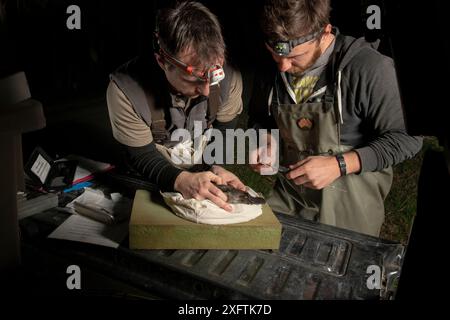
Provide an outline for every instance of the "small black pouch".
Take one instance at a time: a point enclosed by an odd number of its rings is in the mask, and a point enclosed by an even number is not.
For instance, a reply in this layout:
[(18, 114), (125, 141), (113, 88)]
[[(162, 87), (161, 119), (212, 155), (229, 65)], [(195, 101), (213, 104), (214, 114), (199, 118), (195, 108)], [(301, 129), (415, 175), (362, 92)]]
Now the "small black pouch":
[(78, 162), (75, 160), (54, 160), (44, 152), (43, 148), (36, 147), (24, 168), (26, 174), (36, 185), (41, 186), (47, 191), (58, 191), (63, 190), (72, 186), (73, 181)]

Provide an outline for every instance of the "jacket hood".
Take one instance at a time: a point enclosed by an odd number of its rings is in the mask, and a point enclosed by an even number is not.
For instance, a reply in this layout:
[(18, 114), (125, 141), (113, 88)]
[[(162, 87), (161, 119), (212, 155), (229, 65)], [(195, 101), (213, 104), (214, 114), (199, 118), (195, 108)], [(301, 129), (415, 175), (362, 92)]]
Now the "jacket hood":
[(363, 37), (359, 38), (355, 38), (350, 36), (344, 36), (340, 34), (338, 28), (333, 28), (333, 32), (336, 37), (336, 41), (334, 50), (336, 55), (336, 60), (337, 70), (343, 70), (346, 66), (352, 59), (355, 56), (361, 51), (366, 48), (371, 48), (377, 50), (379, 43), (379, 39), (374, 42), (369, 42)]

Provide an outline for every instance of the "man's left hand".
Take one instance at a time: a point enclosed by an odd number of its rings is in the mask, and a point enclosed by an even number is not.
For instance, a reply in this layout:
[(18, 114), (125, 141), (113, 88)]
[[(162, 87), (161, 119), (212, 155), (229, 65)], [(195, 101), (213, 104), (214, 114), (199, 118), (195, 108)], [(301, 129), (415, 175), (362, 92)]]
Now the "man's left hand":
[(222, 178), (222, 179), (224, 183), (232, 186), (243, 191), (246, 191), (246, 187), (237, 176), (222, 167), (215, 165), (213, 165), (211, 169), (212, 172)]
[(311, 156), (300, 161), (293, 165), (289, 166), (290, 170), (286, 175), (287, 178), (291, 180), (297, 185), (303, 185), (306, 187), (319, 190), (325, 188), (338, 178), (340, 177), (340, 171), (338, 163), (334, 156)]

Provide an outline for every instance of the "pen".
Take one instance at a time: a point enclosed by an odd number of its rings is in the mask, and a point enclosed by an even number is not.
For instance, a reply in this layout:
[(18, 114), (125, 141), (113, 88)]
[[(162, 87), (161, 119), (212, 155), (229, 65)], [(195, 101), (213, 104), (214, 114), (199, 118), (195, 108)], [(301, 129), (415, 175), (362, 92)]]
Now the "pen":
[(113, 224), (114, 222), (114, 216), (108, 212), (108, 211), (103, 208), (93, 208), (84, 204), (79, 202), (75, 202), (74, 205), (75, 211), (80, 214), (100, 222), (108, 224)]

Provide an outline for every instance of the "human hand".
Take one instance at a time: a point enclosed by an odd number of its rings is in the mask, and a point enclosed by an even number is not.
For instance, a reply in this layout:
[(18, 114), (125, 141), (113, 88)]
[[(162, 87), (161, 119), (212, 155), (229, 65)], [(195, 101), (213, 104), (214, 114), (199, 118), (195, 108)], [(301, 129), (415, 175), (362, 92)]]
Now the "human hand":
[(222, 178), (224, 184), (227, 184), (232, 186), (237, 189), (244, 191), (248, 190), (247, 189), (246, 187), (236, 175), (220, 166), (214, 165), (211, 169), (212, 172), (221, 178)]
[(174, 189), (182, 194), (185, 199), (192, 199), (201, 200), (208, 199), (220, 207), (227, 211), (232, 211), (232, 206), (226, 202), (228, 197), (218, 188), (213, 184), (225, 184), (222, 178), (210, 171), (195, 173), (191, 173), (186, 171), (182, 171), (175, 180)]
[(289, 166), (290, 170), (286, 175), (287, 178), (291, 180), (297, 185), (303, 185), (311, 189), (315, 189), (319, 190), (325, 188), (338, 178), (340, 177), (340, 171), (338, 162), (334, 156), (311, 156), (300, 161), (293, 165)]

